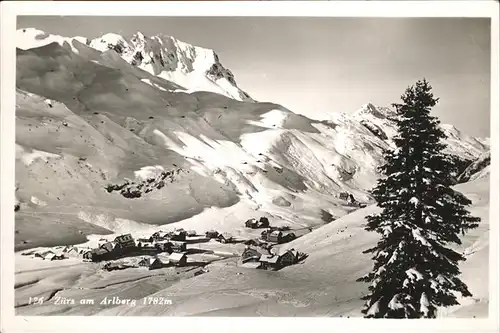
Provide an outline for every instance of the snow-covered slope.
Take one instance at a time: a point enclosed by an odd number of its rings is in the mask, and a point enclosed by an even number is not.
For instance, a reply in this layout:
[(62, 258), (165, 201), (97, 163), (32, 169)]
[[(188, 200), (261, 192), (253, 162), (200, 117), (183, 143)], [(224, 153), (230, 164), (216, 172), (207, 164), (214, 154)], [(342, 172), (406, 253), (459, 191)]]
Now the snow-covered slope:
[[(49, 44), (55, 42), (68, 47), (74, 52), (79, 53), (83, 43), (91, 48), (104, 53), (109, 50), (113, 50), (128, 63), (141, 69), (155, 76), (166, 79), (179, 85), (178, 89), (188, 92), (199, 91), (215, 92), (242, 101), (253, 101), (248, 94), (239, 88), (231, 71), (225, 68), (221, 63), (218, 56), (214, 51), (186, 43), (169, 36), (163, 35), (148, 37), (138, 32), (129, 39), (111, 32), (92, 40), (81, 37), (68, 38), (49, 34), (33, 28), (18, 29), (16, 36), (17, 47), (24, 50)], [(81, 42), (76, 46), (75, 41)]]

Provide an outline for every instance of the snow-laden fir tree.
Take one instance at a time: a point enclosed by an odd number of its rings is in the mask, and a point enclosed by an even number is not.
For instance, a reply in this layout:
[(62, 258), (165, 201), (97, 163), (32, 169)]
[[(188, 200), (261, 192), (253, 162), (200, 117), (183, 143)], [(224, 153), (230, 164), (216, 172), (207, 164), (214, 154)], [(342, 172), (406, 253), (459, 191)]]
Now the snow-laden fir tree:
[(476, 228), (480, 219), (471, 216), (465, 207), (471, 203), (466, 197), (450, 188), (452, 184), (450, 172), (453, 168), (452, 159), (442, 151), (446, 147), (441, 142), (445, 135), (438, 125), (438, 119), (430, 115), (431, 108), (436, 105), (438, 99), (433, 97), (429, 83), (425, 79), (409, 87), (401, 97), (403, 104), (393, 104), (397, 111), (396, 119), (398, 132), (394, 140), (396, 149), (384, 152), (386, 163), (380, 168), (385, 177), (379, 180), (372, 193), (382, 211), (367, 217), (368, 222), (365, 229), (381, 234), (381, 238), (376, 246), (363, 252), (373, 254), (374, 266), (371, 272), (358, 280), (370, 283), (368, 296), (362, 297), (366, 302), (362, 311), (368, 318), (436, 318), (437, 308), (458, 304), (457, 295), (472, 296), (467, 287), (459, 278), (460, 272), (458, 266), (459, 261), (466, 260), (463, 256), (448, 247), (451, 243), (460, 244), (459, 236), (469, 229)]

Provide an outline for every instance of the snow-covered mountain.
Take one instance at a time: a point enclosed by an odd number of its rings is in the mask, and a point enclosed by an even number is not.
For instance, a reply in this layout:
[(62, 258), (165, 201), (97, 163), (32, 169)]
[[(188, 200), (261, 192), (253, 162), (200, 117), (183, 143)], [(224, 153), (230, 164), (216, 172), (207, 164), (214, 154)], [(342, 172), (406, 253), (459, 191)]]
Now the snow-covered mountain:
[[(240, 101), (220, 94), (200, 91), (187, 86), (191, 93), (184, 91), (174, 79), (165, 74), (192, 70), (199, 74), (199, 59), (215, 59), (214, 52), (188, 46), (168, 37), (147, 38), (138, 34), (133, 41), (114, 35), (88, 42), (80, 38), (67, 39), (24, 28), (17, 32), (28, 39), (53, 41), (45, 45), (41, 41), (32, 49), (26, 39), (19, 38), (21, 49), (17, 50), (16, 197), (18, 203), (16, 215), (16, 248), (32, 247), (40, 244), (83, 241), (86, 234), (121, 230), (122, 226), (141, 228), (175, 222), (205, 214), (207, 209), (238, 207), (238, 213), (219, 220), (218, 229), (231, 231), (251, 214), (267, 214), (280, 223), (302, 226), (318, 226), (354, 210), (337, 196), (345, 190), (361, 202), (370, 203), (371, 199), (367, 192), (380, 176), (375, 169), (383, 160), (382, 151), (392, 145), (391, 138), (395, 132), (391, 109), (367, 104), (353, 114), (332, 114), (331, 120), (319, 121), (296, 114), (277, 104)], [(471, 160), (489, 149), (485, 143), (445, 126), (453, 136), (447, 140), (450, 151)], [(172, 49), (168, 43), (175, 45), (178, 68), (165, 60)], [(160, 68), (155, 58), (160, 53), (165, 63)], [(134, 63), (134, 51), (144, 55)]]
[(170, 36), (162, 35), (147, 37), (139, 32), (128, 38), (112, 33), (108, 33), (92, 40), (81, 37), (70, 38), (49, 34), (33, 28), (18, 29), (16, 39), (18, 48), (25, 49), (41, 46), (56, 42), (63, 46), (68, 47), (74, 52), (78, 53), (79, 44), (85, 44), (102, 53), (112, 49), (127, 62), (156, 76), (166, 79), (179, 85), (179, 89), (187, 91), (206, 91), (218, 93), (242, 101), (253, 101), (249, 95), (238, 87), (233, 74), (222, 65), (217, 54), (212, 50), (185, 43)]

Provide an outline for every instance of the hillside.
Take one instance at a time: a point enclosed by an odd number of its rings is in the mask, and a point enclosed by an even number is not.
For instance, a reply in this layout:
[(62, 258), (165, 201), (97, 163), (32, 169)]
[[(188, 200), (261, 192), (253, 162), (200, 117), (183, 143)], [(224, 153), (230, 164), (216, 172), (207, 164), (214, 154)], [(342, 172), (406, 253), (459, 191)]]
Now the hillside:
[[(172, 276), (169, 270), (150, 271), (137, 269), (114, 272), (103, 272), (98, 264), (82, 263), (71, 258), (63, 263), (41, 261), (37, 269), (33, 269), (29, 258), (16, 254), (16, 300), (19, 314), (30, 315), (36, 314), (53, 315), (61, 314), (96, 315), (149, 315), (184, 316), (188, 315), (219, 316), (338, 316), (359, 317), (363, 301), (359, 299), (366, 291), (366, 284), (354, 281), (369, 270), (371, 266), (370, 256), (361, 253), (377, 241), (377, 235), (364, 231), (365, 216), (377, 210), (376, 206), (370, 206), (347, 215), (281, 247), (280, 252), (292, 247), (308, 253), (309, 257), (301, 264), (290, 266), (276, 272), (242, 267), (234, 258), (210, 264), (208, 272), (198, 277), (186, 270), (178, 271), (177, 276)], [(489, 174), (475, 180), (455, 187), (472, 200), (471, 212), (482, 219), (479, 227), (462, 238), (463, 244), (457, 249), (466, 254), (467, 260), (461, 264), (462, 277), (472, 291), (473, 297), (460, 300), (461, 305), (440, 312), (440, 317), (487, 317), (489, 297), (488, 290), (489, 215)], [(95, 298), (98, 302), (105, 296), (139, 300), (136, 305), (56, 305), (48, 301), (41, 305), (27, 305), (22, 302), (29, 295), (42, 296), (51, 294), (68, 298)], [(210, 212), (208, 216), (217, 216), (231, 219), (235, 215), (248, 213), (236, 205), (217, 212)], [(145, 296), (169, 298), (174, 303), (167, 306), (148, 306), (139, 302)], [(178, 223), (176, 227), (200, 226), (200, 221), (190, 220)], [(235, 230), (239, 228), (228, 220), (223, 222)], [(241, 246), (235, 246), (232, 251), (241, 251)], [(215, 246), (208, 242), (206, 246)]]

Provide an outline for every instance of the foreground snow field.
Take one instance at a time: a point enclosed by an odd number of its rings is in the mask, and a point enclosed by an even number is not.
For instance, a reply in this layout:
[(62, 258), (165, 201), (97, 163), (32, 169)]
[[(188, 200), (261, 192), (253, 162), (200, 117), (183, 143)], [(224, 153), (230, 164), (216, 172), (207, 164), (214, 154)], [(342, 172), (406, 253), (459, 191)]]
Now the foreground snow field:
[[(277, 272), (258, 270), (242, 267), (235, 258), (222, 259), (208, 265), (209, 272), (194, 277), (193, 268), (166, 268), (152, 271), (137, 269), (108, 272), (100, 270), (100, 264), (68, 260), (51, 262), (23, 257), (18, 253), (16, 257), (16, 301), (18, 314), (80, 314), (123, 315), (161, 315), (276, 316), (360, 316), (362, 302), (359, 298), (366, 292), (366, 285), (354, 281), (370, 269), (370, 258), (360, 252), (376, 243), (377, 237), (363, 229), (364, 217), (376, 210), (375, 205), (356, 211), (282, 246), (281, 251), (287, 248), (294, 248), (309, 254), (308, 258), (300, 264), (287, 267)], [(461, 305), (442, 311), (441, 316), (466, 317), (487, 317), (488, 313), (489, 203), (489, 175), (456, 187), (472, 200), (471, 212), (482, 219), (480, 227), (465, 236), (460, 250), (467, 254), (467, 261), (460, 265), (464, 279), (473, 294), (472, 298), (460, 300)], [(98, 304), (105, 296), (138, 300), (136, 305), (108, 305), (52, 304), (57, 299), (94, 299)], [(244, 245), (226, 246), (211, 242), (203, 247), (241, 254)], [(143, 297), (163, 297), (173, 302), (168, 305), (143, 305)], [(240, 205), (222, 210), (219, 215), (247, 214)], [(42, 305), (26, 305), (29, 296), (53, 298)], [(192, 219), (184, 223), (180, 222), (176, 226), (188, 228), (201, 226)], [(217, 228), (225, 224), (209, 223), (214, 219), (207, 218), (203, 226), (207, 228)], [(208, 211), (196, 218), (205, 220), (203, 215), (209, 216), (212, 212)], [(34, 269), (33, 260), (37, 260), (37, 265)], [(243, 229), (239, 236), (245, 236)]]
[[(368, 192), (379, 176), (375, 168), (382, 162), (382, 151), (391, 147), (395, 129), (390, 109), (367, 104), (352, 114), (332, 114), (329, 120), (315, 120), (296, 114), (277, 104), (255, 102), (236, 86), (232, 73), (223, 67), (213, 51), (191, 46), (166, 36), (149, 38), (139, 34), (131, 39), (109, 34), (90, 42), (83, 39), (47, 35), (37, 30), (18, 30), (16, 116), (16, 219), (15, 223), (16, 275), (16, 309), (18, 314), (175, 315), (294, 316), (359, 316), (366, 285), (354, 281), (371, 268), (370, 258), (360, 253), (376, 241), (376, 236), (363, 230), (364, 216), (376, 209)], [(193, 229), (201, 234), (210, 229), (231, 233), (240, 240), (258, 237), (261, 231), (243, 227), (246, 219), (268, 217), (273, 226), (287, 226), (302, 236), (278, 249), (294, 248), (310, 255), (304, 262), (274, 272), (247, 268), (237, 263), (244, 244), (220, 244), (213, 241), (187, 246), (214, 252), (188, 256), (188, 262), (208, 261), (208, 272), (199, 273), (199, 267), (166, 268), (150, 271), (140, 268), (104, 272), (100, 263), (84, 263), (79, 260), (46, 261), (21, 255), (27, 249), (42, 249), (71, 244), (94, 246), (101, 237), (130, 233), (137, 238), (158, 230)], [(461, 250), (467, 251), (469, 260), (462, 265), (465, 280), (474, 296), (442, 314), (449, 316), (487, 316), (488, 237), (489, 171), (487, 166), (457, 188), (473, 200), (472, 214), (483, 218), (480, 227), (466, 236)], [(490, 149), (488, 140), (470, 137), (452, 126), (442, 125), (448, 136), (448, 151), (467, 161), (476, 160)], [(98, 304), (54, 304), (56, 300), (93, 299), (97, 302), (107, 296), (138, 300), (136, 305)], [(173, 304), (149, 306), (141, 303), (142, 297), (161, 296)], [(362, 209), (345, 201), (340, 193), (352, 194), (357, 202), (369, 206)], [(31, 297), (44, 297), (44, 304), (29, 304)]]

